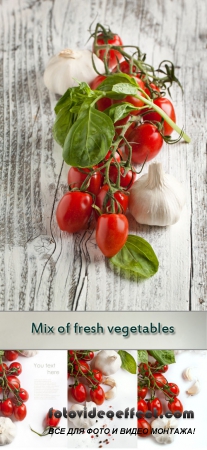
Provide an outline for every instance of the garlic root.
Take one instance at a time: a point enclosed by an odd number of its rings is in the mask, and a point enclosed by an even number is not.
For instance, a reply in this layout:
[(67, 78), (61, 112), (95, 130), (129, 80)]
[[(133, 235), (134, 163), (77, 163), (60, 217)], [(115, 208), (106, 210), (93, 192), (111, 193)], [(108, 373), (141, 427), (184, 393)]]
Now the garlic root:
[(109, 391), (105, 392), (105, 399), (108, 400), (113, 398), (116, 397), (117, 393), (117, 386), (115, 380), (112, 378), (105, 378), (105, 376), (102, 380), (102, 384), (110, 386), (112, 388)]

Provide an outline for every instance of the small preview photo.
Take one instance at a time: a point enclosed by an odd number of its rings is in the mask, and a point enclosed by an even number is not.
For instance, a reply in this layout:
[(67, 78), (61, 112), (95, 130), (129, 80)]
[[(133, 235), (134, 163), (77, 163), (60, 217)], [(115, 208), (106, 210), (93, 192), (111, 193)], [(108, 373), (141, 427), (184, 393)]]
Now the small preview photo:
[[(137, 350), (68, 350), (68, 412), (70, 435), (69, 446), (73, 448), (136, 448), (136, 443), (137, 439), (136, 434), (126, 434), (122, 430), (136, 428), (137, 424), (136, 415), (130, 418), (130, 409), (136, 412), (137, 370)], [(80, 434), (76, 433), (77, 428), (82, 431)]]
[(167, 445), (171, 449), (185, 448), (201, 450), (207, 447), (206, 426), (207, 413), (206, 408), (207, 396), (206, 381), (207, 359), (207, 351), (203, 350), (138, 350), (137, 398), (137, 409), (138, 413), (137, 424), (138, 439), (137, 444), (138, 448), (150, 450), (158, 448), (159, 445)]

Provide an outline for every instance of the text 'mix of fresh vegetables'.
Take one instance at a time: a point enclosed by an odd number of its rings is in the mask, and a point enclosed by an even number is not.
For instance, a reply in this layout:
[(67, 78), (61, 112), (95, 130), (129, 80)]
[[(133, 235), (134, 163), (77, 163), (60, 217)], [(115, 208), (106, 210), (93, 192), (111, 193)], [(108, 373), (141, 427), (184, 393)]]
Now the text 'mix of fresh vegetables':
[[(53, 128), (54, 138), (63, 149), (63, 159), (70, 167), (68, 174), (69, 190), (59, 202), (56, 213), (57, 221), (61, 230), (74, 233), (86, 228), (93, 210), (96, 220), (96, 242), (103, 254), (111, 260), (113, 264), (126, 270), (133, 271), (141, 277), (148, 278), (157, 272), (159, 264), (156, 256), (150, 244), (142, 238), (129, 234), (128, 220), (125, 214), (128, 208), (138, 223), (152, 225), (164, 226), (174, 224), (179, 218), (185, 199), (182, 187), (176, 179), (164, 173), (161, 164), (155, 163), (150, 165), (148, 174), (136, 180), (146, 161), (150, 161), (160, 152), (164, 141), (173, 144), (183, 138), (188, 143), (191, 139), (178, 127), (173, 103), (165, 96), (170, 93), (170, 88), (174, 82), (181, 86), (174, 72), (174, 65), (169, 61), (162, 61), (157, 70), (145, 62), (146, 55), (136, 46), (123, 45), (121, 38), (109, 29), (104, 28), (101, 24), (97, 24), (95, 31), (92, 35), (94, 39), (92, 53), (87, 50), (64, 50), (50, 60), (44, 74), (44, 81), (49, 90), (62, 96), (55, 107), (56, 118)], [(177, 140), (170, 137), (174, 129), (178, 134)], [(136, 165), (141, 165), (139, 172)]]

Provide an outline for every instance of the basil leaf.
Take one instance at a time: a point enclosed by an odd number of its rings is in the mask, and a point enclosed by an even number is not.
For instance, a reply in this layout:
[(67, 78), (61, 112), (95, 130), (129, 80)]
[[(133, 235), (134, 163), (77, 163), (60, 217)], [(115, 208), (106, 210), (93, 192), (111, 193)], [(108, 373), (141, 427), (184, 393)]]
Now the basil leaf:
[(64, 146), (64, 143), (67, 135), (70, 129), (73, 124), (73, 120), (74, 116), (71, 111), (67, 109), (69, 108), (62, 108), (58, 113), (56, 117), (56, 119), (53, 126), (53, 136), (57, 143), (62, 147)]
[(115, 92), (122, 94), (129, 95), (136, 95), (138, 90), (138, 88), (127, 83), (118, 83), (113, 86), (112, 91)]
[(57, 115), (62, 108), (67, 106), (68, 107), (72, 106), (73, 101), (72, 103), (70, 92), (71, 94), (71, 88), (69, 88), (65, 93), (59, 100), (56, 105), (54, 109), (54, 110)]
[(136, 374), (136, 366), (137, 368), (136, 362), (132, 355), (131, 355), (127, 352), (123, 350), (119, 350), (118, 353), (120, 355), (122, 363), (122, 365), (121, 367), (126, 370), (132, 374)]
[(147, 241), (140, 237), (133, 235), (128, 235), (127, 241), (122, 249), (114, 256), (110, 259), (113, 264), (123, 269), (131, 271), (135, 273), (140, 277), (144, 278), (148, 278), (152, 276), (157, 272), (159, 265), (158, 260), (151, 246)]
[(67, 106), (69, 108), (73, 106), (71, 105), (77, 105), (77, 104), (81, 105), (87, 97), (93, 97), (94, 99), (100, 94), (90, 89), (90, 88), (88, 84), (84, 82), (81, 82), (78, 86), (71, 88), (68, 89), (65, 93), (59, 100), (56, 105), (54, 109), (56, 114), (58, 114), (58, 113), (62, 108)]
[(148, 354), (146, 350), (139, 350), (137, 351), (138, 353), (138, 361), (144, 363), (148, 364)]
[(124, 118), (129, 115), (131, 111), (136, 110), (137, 108), (131, 104), (126, 102), (123, 103), (115, 104), (104, 110), (104, 113), (110, 116), (113, 121), (114, 122), (115, 122)]
[(115, 133), (112, 120), (107, 115), (91, 106), (86, 110), (82, 111), (80, 116), (70, 129), (65, 141), (63, 151), (63, 158), (67, 164), (76, 167), (91, 167), (94, 165), (99, 163), (106, 155), (111, 145)]
[(163, 365), (167, 364), (168, 365), (176, 362), (175, 359), (174, 351), (172, 350), (150, 350), (149, 352), (151, 356), (155, 358), (159, 363)]
[(116, 85), (118, 84), (116, 83), (126, 83), (136, 87), (137, 90), (137, 84), (134, 78), (133, 78), (126, 74), (122, 73), (118, 73), (116, 74), (110, 75), (106, 77), (106, 78), (96, 89), (96, 90), (101, 91), (113, 91), (113, 86)]

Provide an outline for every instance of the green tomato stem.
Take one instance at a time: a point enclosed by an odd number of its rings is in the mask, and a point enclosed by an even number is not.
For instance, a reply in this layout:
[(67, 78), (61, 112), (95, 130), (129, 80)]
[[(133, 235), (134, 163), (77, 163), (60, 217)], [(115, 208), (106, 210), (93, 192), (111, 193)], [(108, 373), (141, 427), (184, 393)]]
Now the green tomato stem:
[(152, 101), (148, 100), (139, 94), (137, 94), (136, 97), (143, 101), (143, 102), (149, 106), (157, 112), (158, 112), (161, 117), (180, 135), (182, 135), (183, 139), (187, 142), (189, 143), (191, 140), (189, 136), (181, 130), (175, 122), (158, 106)]

